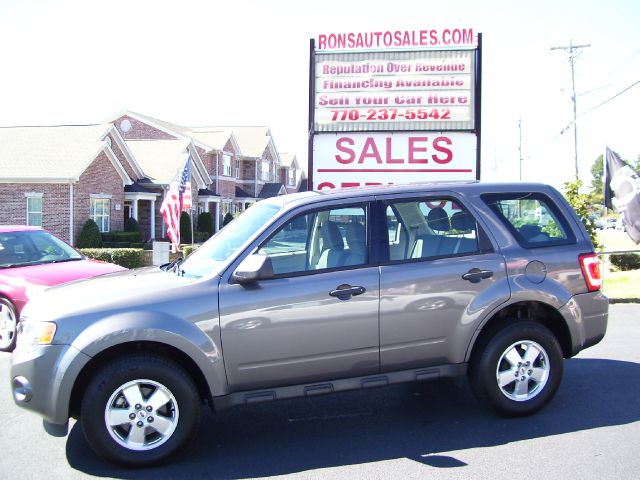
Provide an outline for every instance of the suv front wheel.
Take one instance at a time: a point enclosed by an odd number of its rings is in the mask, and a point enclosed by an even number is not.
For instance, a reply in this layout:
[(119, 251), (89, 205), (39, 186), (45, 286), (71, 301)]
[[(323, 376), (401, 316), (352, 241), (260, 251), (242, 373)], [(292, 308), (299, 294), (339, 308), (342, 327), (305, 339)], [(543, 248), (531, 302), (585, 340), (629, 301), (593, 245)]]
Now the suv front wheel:
[(201, 407), (198, 392), (190, 376), (177, 364), (165, 358), (148, 354), (132, 354), (109, 363), (97, 372), (85, 391), (81, 407), (80, 420), (85, 437), (93, 450), (104, 458), (120, 465), (137, 467), (150, 466), (164, 461), (187, 443), (195, 434), (199, 421)]
[(480, 400), (502, 414), (509, 416), (522, 416), (532, 414), (544, 407), (555, 395), (563, 375), (563, 358), (561, 348), (555, 336), (543, 325), (530, 321), (516, 321), (486, 336), (478, 346), (479, 350), (474, 355), (470, 364), (469, 377), (472, 388)]

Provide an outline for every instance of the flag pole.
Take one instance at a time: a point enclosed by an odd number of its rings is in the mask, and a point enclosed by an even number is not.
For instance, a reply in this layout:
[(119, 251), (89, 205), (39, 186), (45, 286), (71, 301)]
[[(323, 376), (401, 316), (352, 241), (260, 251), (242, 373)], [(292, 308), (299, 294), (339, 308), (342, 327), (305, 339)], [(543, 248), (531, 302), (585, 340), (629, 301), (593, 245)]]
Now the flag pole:
[(193, 213), (193, 206), (189, 211), (190, 216), (191, 232), (191, 244), (192, 250), (193, 252), (194, 244), (194, 232)]
[[(608, 219), (607, 196), (607, 184), (608, 180), (607, 176), (608, 168), (607, 152), (608, 146), (606, 146), (603, 156), (603, 202), (604, 210), (603, 219), (602, 250), (604, 252), (606, 252), (606, 241), (608, 226)], [(602, 283), (602, 288), (604, 288), (605, 276), (606, 268), (603, 268), (601, 273)], [(603, 266), (609, 267), (608, 259), (605, 254), (603, 256), (605, 259)]]

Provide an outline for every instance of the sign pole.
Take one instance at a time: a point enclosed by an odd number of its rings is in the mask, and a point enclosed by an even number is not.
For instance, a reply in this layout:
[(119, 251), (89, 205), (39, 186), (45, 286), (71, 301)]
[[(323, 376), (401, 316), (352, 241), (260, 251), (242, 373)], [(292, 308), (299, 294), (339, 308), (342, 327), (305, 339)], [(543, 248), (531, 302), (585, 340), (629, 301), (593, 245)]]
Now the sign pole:
[(314, 138), (315, 108), (315, 41), (312, 37), (310, 40), (310, 54), (309, 77), (309, 93), (308, 136), (308, 157), (307, 180), (307, 189), (312, 192), (313, 188), (313, 148)]
[(476, 147), (476, 180), (481, 180), (481, 101), (482, 57), (482, 33), (478, 33), (477, 38), (476, 63), (476, 73), (475, 104), (475, 132), (477, 140)]

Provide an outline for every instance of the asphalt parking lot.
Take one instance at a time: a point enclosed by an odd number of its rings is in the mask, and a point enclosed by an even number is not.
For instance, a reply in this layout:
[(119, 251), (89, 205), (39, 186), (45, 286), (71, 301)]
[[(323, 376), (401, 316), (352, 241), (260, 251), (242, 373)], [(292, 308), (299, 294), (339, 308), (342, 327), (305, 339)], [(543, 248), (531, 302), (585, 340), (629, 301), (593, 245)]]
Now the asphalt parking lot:
[(237, 408), (214, 415), (205, 409), (202, 426), (191, 447), (168, 465), (147, 470), (123, 470), (97, 459), (86, 444), (79, 425), (73, 425), (67, 438), (54, 438), (44, 434), (39, 417), (14, 406), (9, 390), (9, 354), (0, 354), (0, 377), (5, 378), (0, 394), (0, 478), (18, 477), (24, 479), (79, 479), (100, 477), (129, 479), (168, 478), (209, 478), (214, 479), (279, 477), (313, 479), (376, 478), (536, 479), (541, 478), (584, 479), (639, 479), (640, 461), (640, 304), (612, 304), (608, 333), (603, 342), (565, 363), (565, 376), (556, 399), (544, 410), (531, 418), (503, 419), (480, 407), (464, 382), (441, 381)]

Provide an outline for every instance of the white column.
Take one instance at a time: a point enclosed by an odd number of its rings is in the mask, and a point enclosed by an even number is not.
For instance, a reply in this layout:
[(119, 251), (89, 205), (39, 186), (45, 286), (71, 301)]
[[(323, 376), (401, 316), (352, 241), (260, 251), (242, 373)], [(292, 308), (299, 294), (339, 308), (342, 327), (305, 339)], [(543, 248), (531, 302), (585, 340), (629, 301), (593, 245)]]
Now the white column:
[(150, 239), (155, 239), (155, 199), (153, 199), (149, 202), (151, 203), (150, 220), (150, 228), (151, 234)]
[(134, 199), (132, 202), (131, 207), (131, 215), (137, 222), (138, 218), (138, 199)]
[(70, 182), (69, 185), (69, 243), (72, 247), (74, 244), (74, 194), (73, 183)]
[(220, 227), (220, 202), (215, 202), (215, 230), (216, 232), (219, 231)]

